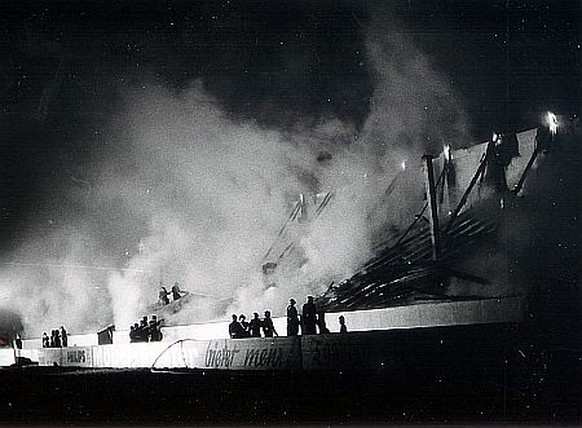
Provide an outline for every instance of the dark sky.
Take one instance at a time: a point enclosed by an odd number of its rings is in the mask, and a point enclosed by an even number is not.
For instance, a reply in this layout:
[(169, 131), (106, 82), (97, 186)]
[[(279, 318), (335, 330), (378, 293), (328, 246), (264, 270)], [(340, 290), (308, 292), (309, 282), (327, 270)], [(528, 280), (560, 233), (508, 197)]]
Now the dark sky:
[(71, 1), (3, 2), (0, 9), (0, 232), (1, 250), (11, 249), (19, 244), (23, 228), (41, 215), (39, 210), (48, 185), (59, 182), (65, 173), (83, 180), (83, 165), (89, 161), (100, 132), (118, 106), (122, 89), (146, 87), (152, 84), (164, 85), (179, 93), (197, 78), (234, 118), (255, 120), (266, 127), (285, 129), (297, 123), (309, 123), (323, 117), (336, 117), (358, 128), (363, 125), (370, 110), (370, 99), (377, 83), (366, 50), (366, 38), (377, 23), (377, 16), (391, 16), (380, 31), (407, 33), (450, 83), (464, 104), (476, 139), (482, 139), (491, 126), (519, 130), (537, 125), (540, 112), (549, 109), (568, 115), (580, 109), (581, 23), (581, 1), (426, 1), (247, 1), (225, 0), (209, 2), (141, 1), (75, 2)]

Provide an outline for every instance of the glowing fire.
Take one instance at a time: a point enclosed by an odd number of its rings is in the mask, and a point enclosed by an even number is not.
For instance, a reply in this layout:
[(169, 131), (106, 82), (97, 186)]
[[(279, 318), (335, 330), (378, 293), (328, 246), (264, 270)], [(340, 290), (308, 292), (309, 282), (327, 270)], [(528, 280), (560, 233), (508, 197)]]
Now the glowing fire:
[(404, 171), (406, 168), (406, 161), (402, 161), (400, 166), (402, 167), (400, 168)]
[(451, 154), (450, 149), (451, 149), (450, 145), (446, 144), (443, 148), (443, 152), (446, 160), (449, 161), (451, 160)]
[(547, 112), (546, 118), (546, 122), (549, 128), (551, 134), (554, 135), (557, 133), (557, 130), (559, 123), (557, 118), (556, 115), (551, 112)]

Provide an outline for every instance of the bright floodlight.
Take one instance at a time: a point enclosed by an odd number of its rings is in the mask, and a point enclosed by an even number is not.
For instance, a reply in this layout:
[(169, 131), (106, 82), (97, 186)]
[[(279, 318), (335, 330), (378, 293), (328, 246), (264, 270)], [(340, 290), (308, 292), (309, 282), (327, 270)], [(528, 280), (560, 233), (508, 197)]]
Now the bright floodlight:
[(552, 135), (556, 134), (559, 123), (557, 118), (556, 115), (551, 112), (547, 112), (546, 119), (547, 124)]

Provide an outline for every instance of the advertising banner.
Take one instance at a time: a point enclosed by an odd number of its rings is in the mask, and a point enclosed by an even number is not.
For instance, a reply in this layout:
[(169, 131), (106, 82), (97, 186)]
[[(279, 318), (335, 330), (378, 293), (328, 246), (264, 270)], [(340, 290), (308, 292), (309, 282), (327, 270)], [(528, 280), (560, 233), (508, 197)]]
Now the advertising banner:
[(204, 367), (209, 368), (239, 370), (289, 370), (301, 368), (300, 337), (284, 337), (275, 339), (269, 338), (225, 339), (208, 341), (204, 357)]

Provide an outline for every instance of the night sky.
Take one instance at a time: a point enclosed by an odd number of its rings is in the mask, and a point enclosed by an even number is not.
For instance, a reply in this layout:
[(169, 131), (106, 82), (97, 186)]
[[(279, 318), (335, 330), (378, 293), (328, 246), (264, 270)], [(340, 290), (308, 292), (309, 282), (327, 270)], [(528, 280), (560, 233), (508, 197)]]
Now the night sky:
[(477, 141), (484, 139), (491, 128), (517, 130), (537, 126), (541, 112), (550, 109), (567, 116), (580, 110), (581, 23), (582, 6), (579, 1), (417, 1), (243, 1), (229, 0), (210, 2), (141, 1), (77, 2), (56, 1), (3, 2), (0, 8), (0, 248), (4, 251), (17, 248), (30, 225), (47, 221), (58, 209), (59, 189), (64, 181), (83, 184), (85, 166), (90, 163), (102, 132), (120, 105), (120, 92), (128, 88), (146, 91), (153, 85), (162, 85), (178, 94), (197, 80), (233, 119), (257, 123), (267, 129), (288, 130), (300, 123), (306, 127), (322, 118), (335, 117), (359, 130), (370, 113), (370, 102), (378, 78), (369, 61), (365, 38), (375, 35), (407, 34), (448, 82), (468, 115), (472, 134)]

